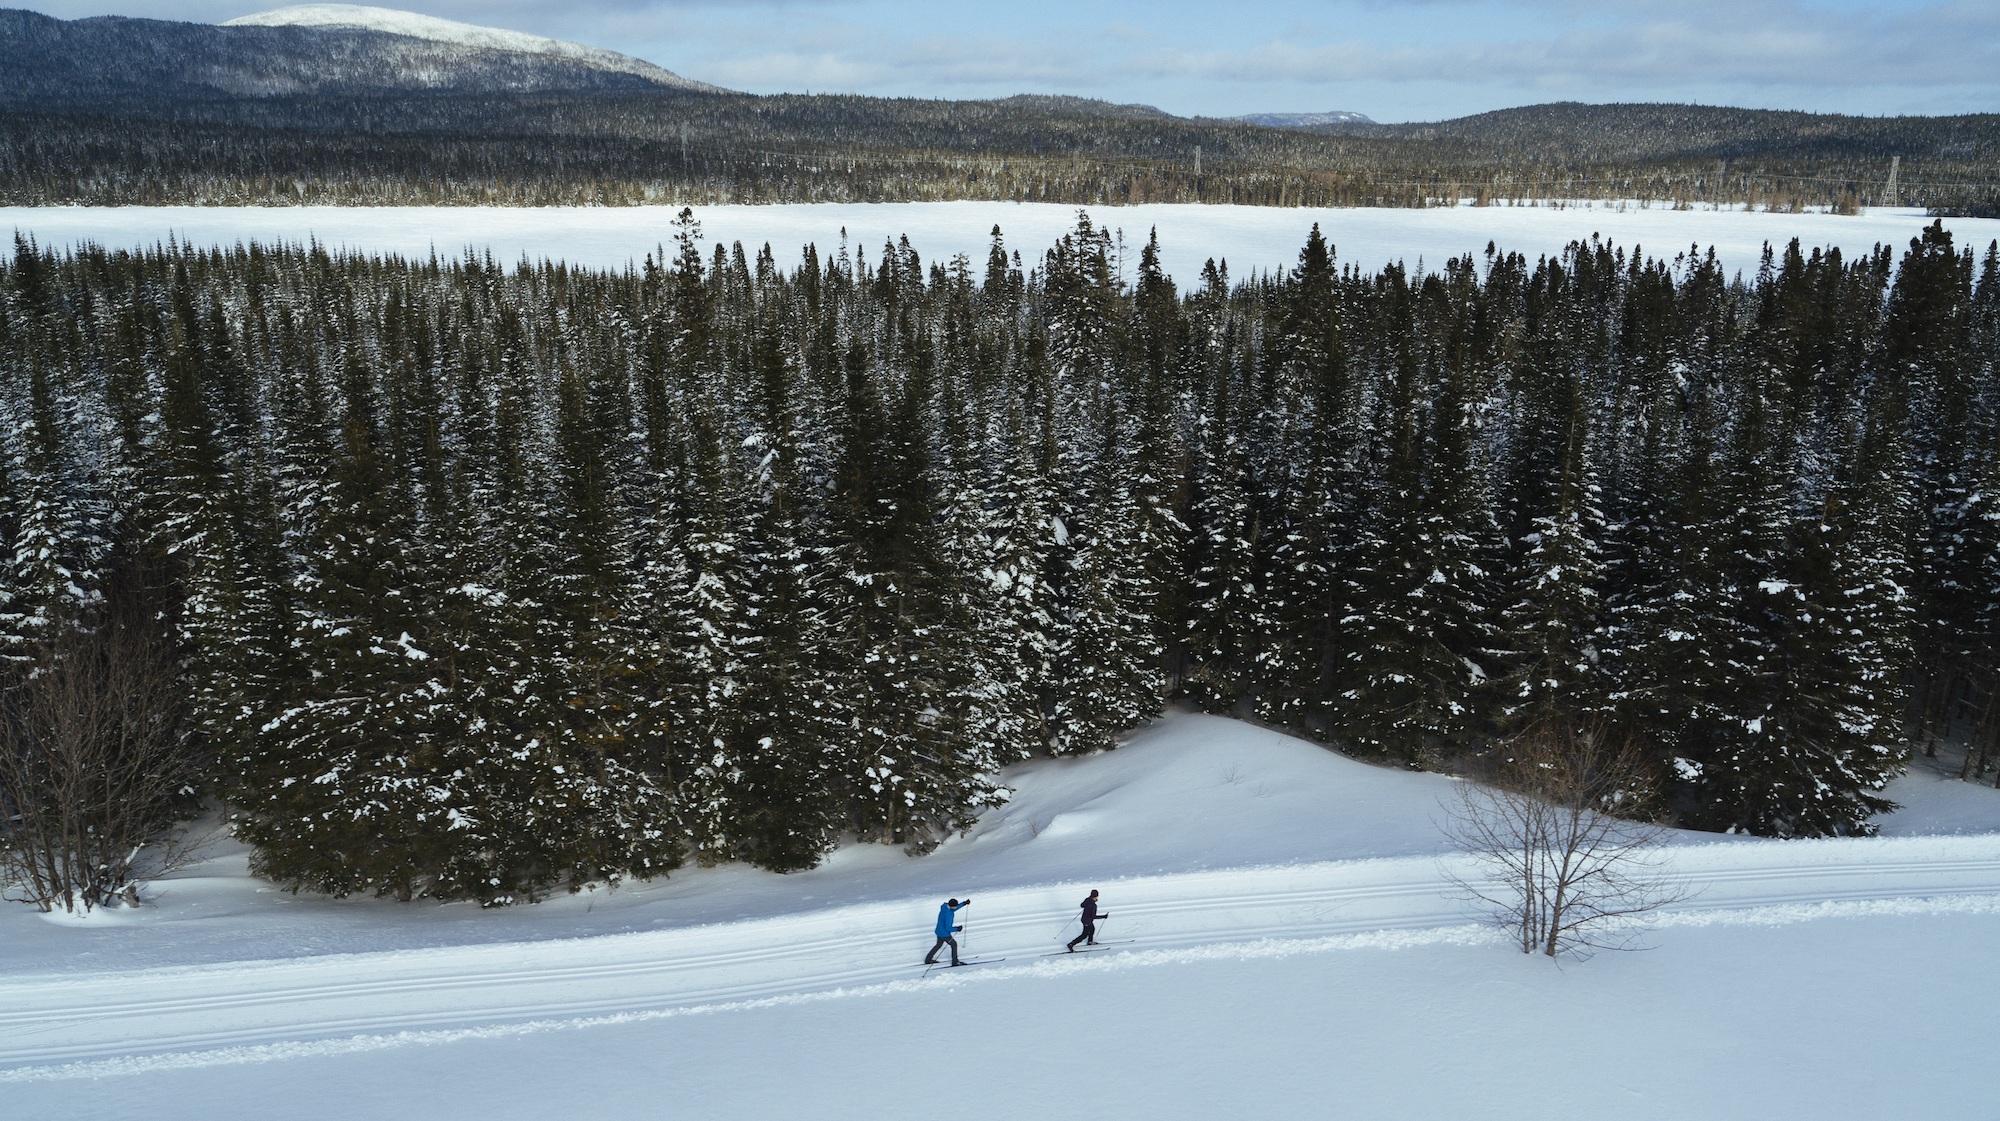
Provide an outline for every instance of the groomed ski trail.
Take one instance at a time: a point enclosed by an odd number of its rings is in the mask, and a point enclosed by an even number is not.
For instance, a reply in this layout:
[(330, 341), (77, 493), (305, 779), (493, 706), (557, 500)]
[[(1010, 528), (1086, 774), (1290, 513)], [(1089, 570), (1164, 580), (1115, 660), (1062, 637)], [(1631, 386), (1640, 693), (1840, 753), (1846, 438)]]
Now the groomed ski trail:
[[(933, 899), (837, 907), (768, 919), (590, 938), (478, 945), (73, 976), (0, 977), (10, 997), (0, 1012), (0, 1081), (88, 1076), (137, 1059), (164, 1066), (250, 1060), (320, 1044), (338, 1050), (364, 1038), (383, 1046), (422, 1042), (439, 1032), (544, 1030), (624, 1017), (678, 1014), (749, 1003), (828, 998), (904, 982), (926, 946)], [(1470, 915), (1443, 874), (1456, 860), (1400, 858), (1237, 869), (1100, 881), (1125, 930), (1144, 937), (1146, 947), (1112, 956), (1127, 968), (1199, 953), (1325, 952), (1382, 942), (1383, 931), (1465, 936)], [(1946, 909), (2000, 906), (2000, 836), (1692, 844), (1669, 849), (1670, 866), (1696, 893), (1664, 917), (1665, 925), (1789, 921), (1892, 907)], [(1075, 883), (983, 892), (967, 924), (985, 954), (1038, 957), (1050, 923), (1074, 908)], [(1069, 962), (1036, 960), (977, 973), (998, 980), (1015, 971), (1070, 968)]]

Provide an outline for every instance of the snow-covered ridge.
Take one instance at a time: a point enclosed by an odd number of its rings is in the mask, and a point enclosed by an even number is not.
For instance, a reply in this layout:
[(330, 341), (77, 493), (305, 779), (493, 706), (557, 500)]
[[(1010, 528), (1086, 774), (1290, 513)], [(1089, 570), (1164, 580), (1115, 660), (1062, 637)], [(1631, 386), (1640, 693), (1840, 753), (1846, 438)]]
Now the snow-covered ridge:
[(559, 57), (608, 72), (630, 74), (669, 86), (712, 90), (717, 88), (689, 80), (645, 61), (605, 49), (510, 30), (480, 26), (400, 10), (353, 4), (308, 4), (283, 7), (224, 21), (221, 26), (305, 27), (310, 28), (371, 31), (479, 49)]
[(1231, 119), (1249, 123), (1278, 128), (1300, 128), (1338, 124), (1375, 124), (1373, 120), (1364, 114), (1350, 111), (1330, 111), (1326, 112), (1289, 112), (1257, 113), (1238, 116)]

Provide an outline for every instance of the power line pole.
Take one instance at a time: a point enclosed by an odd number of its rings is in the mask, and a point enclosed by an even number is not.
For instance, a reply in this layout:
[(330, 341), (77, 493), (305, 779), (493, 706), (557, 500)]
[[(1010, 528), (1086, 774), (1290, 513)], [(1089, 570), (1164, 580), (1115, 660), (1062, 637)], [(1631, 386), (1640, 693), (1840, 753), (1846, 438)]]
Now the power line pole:
[(1899, 187), (1898, 183), (1899, 173), (1900, 156), (1892, 156), (1892, 162), (1885, 189), (1885, 194), (1887, 201), (1887, 206), (1894, 207), (1898, 205), (1898, 197)]

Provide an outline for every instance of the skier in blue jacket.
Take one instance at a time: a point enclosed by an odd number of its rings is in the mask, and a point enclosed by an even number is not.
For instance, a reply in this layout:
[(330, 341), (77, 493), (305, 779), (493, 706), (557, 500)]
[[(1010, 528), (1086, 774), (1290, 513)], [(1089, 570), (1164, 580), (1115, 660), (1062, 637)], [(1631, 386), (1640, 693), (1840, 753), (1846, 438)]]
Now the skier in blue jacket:
[(963, 901), (953, 898), (941, 906), (935, 928), (937, 940), (924, 960), (924, 964), (933, 966), (938, 950), (948, 945), (951, 949), (951, 966), (960, 966), (958, 943), (953, 935), (964, 928), (955, 924), (956, 911), (972, 902), (969, 898)]

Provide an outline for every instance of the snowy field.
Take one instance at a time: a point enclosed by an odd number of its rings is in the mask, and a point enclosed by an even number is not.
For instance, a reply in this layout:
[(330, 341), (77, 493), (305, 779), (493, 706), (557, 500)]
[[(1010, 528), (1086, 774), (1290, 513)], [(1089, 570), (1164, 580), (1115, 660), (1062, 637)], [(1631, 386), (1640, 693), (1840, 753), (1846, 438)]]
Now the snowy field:
[[(814, 872), (784, 877), (735, 868), (689, 870), (663, 882), (505, 911), (292, 897), (246, 878), (240, 851), (149, 888), (150, 906), (69, 925), (14, 907), (0, 913), (0, 1096), (6, 1116), (138, 1115), (161, 1118), (539, 1118), (584, 1107), (597, 1117), (1024, 1118), (1076, 1113), (1170, 1121), (1250, 1116), (1744, 1118), (1990, 1115), (1984, 1043), (2000, 1023), (1984, 974), (2000, 929), (2000, 793), (1920, 765), (1890, 793), (1907, 807), (1883, 820), (1884, 838), (1786, 843), (1678, 834), (1673, 866), (1698, 892), (1648, 935), (1652, 950), (1561, 966), (1515, 954), (1467, 916), (1441, 879), (1449, 858), (1437, 825), (1450, 778), (1369, 767), (1289, 737), (1216, 718), (1176, 714), (1109, 755), (1026, 764), (1005, 775), (1017, 796), (927, 858), (856, 845)], [(943, 896), (973, 897), (964, 917), (971, 954), (1005, 962), (925, 976), (916, 964)], [(1104, 890), (1106, 947), (1080, 958), (1056, 955), (1088, 887)]]
[[(1858, 216), (1695, 210), (1598, 202), (1549, 207), (1398, 209), (1286, 209), (1248, 206), (1158, 205), (1090, 208), (1096, 222), (1123, 233), (1129, 246), (1128, 276), (1149, 229), (1158, 228), (1165, 268), (1186, 284), (1197, 279), (1206, 258), (1226, 259), (1235, 278), (1292, 265), (1313, 223), (1319, 223), (1343, 260), (1373, 270), (1393, 260), (1433, 266), (1452, 256), (1482, 253), (1488, 242), (1532, 257), (1559, 252), (1567, 242), (1600, 234), (1622, 246), (1670, 257), (1694, 245), (1714, 248), (1730, 272), (1755, 270), (1765, 242), (1781, 247), (1795, 236), (1809, 247), (1837, 246), (1850, 255), (1885, 243), (1901, 250), (1929, 219), (1917, 210), (1877, 209)], [(58, 207), (0, 209), (0, 228), (30, 234), (45, 245), (151, 246), (172, 239), (201, 246), (307, 241), (415, 258), (489, 251), (502, 262), (551, 259), (598, 268), (622, 269), (671, 240), (674, 208)], [(710, 243), (772, 244), (781, 265), (794, 264), (807, 242), (835, 253), (843, 238), (876, 260), (885, 240), (906, 235), (925, 261), (965, 254), (982, 269), (993, 225), (1031, 261), (1075, 224), (1076, 206), (952, 201), (909, 204), (718, 206), (697, 208)], [(1946, 222), (1963, 244), (1983, 248), (2000, 236), (2000, 219), (1950, 219)]]

